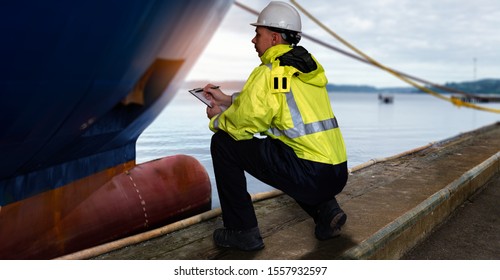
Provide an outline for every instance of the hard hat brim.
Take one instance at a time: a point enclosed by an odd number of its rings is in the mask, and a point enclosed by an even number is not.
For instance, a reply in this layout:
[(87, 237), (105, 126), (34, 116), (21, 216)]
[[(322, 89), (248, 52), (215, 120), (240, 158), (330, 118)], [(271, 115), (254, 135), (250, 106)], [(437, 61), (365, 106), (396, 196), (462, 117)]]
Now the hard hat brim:
[(302, 31), (294, 29), (286, 28), (276, 25), (270, 25), (259, 23), (251, 23), (250, 25), (257, 27), (268, 27), (280, 29), (285, 30), (291, 31), (299, 33)]

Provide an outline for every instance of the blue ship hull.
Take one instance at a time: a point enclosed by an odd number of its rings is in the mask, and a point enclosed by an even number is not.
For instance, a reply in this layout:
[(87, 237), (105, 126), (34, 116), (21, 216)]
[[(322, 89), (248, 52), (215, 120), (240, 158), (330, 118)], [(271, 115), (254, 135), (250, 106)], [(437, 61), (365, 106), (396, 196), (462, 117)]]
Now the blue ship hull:
[[(3, 230), (27, 217), (4, 217), (10, 204), (18, 207), (24, 201), (84, 180), (79, 186), (92, 185), (92, 175), (107, 171), (109, 179), (135, 165), (135, 145), (138, 137), (160, 112), (178, 90), (185, 77), (231, 5), (231, 0), (191, 1), (91, 1), (24, 1), (20, 0), (0, 4), (0, 24), (3, 38), (0, 50), (2, 65), (0, 71), (0, 156), (0, 244)], [(0, 257), (9, 258), (5, 253)]]

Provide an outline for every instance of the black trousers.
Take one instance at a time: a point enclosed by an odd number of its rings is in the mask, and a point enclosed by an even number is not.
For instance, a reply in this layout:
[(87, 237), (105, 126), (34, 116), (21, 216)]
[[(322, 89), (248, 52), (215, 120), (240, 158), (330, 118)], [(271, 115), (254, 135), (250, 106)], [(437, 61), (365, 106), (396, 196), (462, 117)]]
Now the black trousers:
[(347, 162), (337, 165), (324, 164), (298, 158), (292, 148), (280, 141), (269, 137), (264, 139), (254, 138), (250, 140), (244, 140), (236, 141), (224, 131), (219, 131), (213, 135), (211, 143), (211, 152), (217, 188), (221, 205), (223, 221), (226, 228), (237, 229), (250, 229), (258, 225), (250, 195), (247, 190), (245, 171), (261, 181), (282, 191), (297, 201), (304, 210), (316, 220), (318, 207), (322, 204), (328, 202), (336, 204), (335, 196), (343, 190), (348, 178)]

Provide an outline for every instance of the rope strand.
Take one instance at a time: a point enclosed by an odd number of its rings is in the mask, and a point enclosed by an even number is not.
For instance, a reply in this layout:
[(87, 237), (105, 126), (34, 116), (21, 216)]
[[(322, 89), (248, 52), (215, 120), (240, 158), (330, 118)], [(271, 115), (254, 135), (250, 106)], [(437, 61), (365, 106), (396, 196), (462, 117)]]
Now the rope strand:
[[(447, 97), (414, 82), (415, 81), (453, 93), (461, 94), (470, 97), (480, 99), (479, 97), (473, 94), (454, 89), (433, 83), (425, 80), (390, 68), (379, 63), (356, 48), (327, 27), (304, 9), (296, 1), (292, 0), (290, 1), (307, 16), (322, 28), (342, 43), (347, 46), (360, 55), (360, 56), (348, 52), (334, 46), (304, 33), (302, 33), (302, 37), (310, 40), (325, 47), (357, 60), (379, 68), (392, 74), (400, 79), (424, 92), (449, 102), (457, 106), (462, 106), (495, 113), (500, 113), (500, 109), (496, 109), (484, 107), (467, 102), (455, 97)], [(235, 5), (253, 14), (258, 15), (259, 13), (255, 10), (236, 1)]]
[(455, 97), (447, 97), (432, 90), (418, 84), (404, 76), (400, 73), (394, 70), (383, 65), (361, 51), (338, 35), (326, 26), (315, 17), (306, 10), (294, 0), (291, 0), (292, 3), (308, 17), (319, 26), (343, 44), (367, 60), (371, 64), (395, 76), (405, 82), (421, 90), (422, 91), (441, 99), (448, 101), (457, 106), (462, 106), (475, 109), (480, 110), (496, 113), (500, 113), (500, 109), (489, 108), (481, 106), (461, 100)]

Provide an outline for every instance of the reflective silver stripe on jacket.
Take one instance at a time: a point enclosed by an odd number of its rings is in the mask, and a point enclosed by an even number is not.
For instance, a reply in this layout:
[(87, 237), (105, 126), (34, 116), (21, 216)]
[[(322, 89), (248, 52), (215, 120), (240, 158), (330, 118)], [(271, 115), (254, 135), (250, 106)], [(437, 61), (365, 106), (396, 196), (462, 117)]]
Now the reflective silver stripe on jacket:
[(280, 130), (274, 127), (270, 128), (268, 132), (276, 136), (286, 135), (289, 138), (295, 138), (319, 132), (325, 131), (331, 129), (338, 128), (338, 124), (335, 117), (325, 120), (309, 123), (305, 124), (299, 110), (294, 98), (292, 92), (288, 92), (290, 93), (286, 93), (286, 98), (287, 102), (291, 115), (292, 120), (294, 127), (289, 129), (284, 130)]
[[(325, 120), (305, 124), (299, 110), (292, 91), (286, 93), (286, 98), (289, 109), (294, 127), (289, 129), (284, 130), (280, 130), (272, 126), (268, 131), (268, 132), (278, 137), (284, 135), (290, 138), (295, 138), (311, 134), (328, 130), (338, 128), (338, 124), (335, 117)], [(272, 67), (269, 63), (267, 66), (271, 69)]]
[(213, 125), (215, 129), (219, 129), (219, 120), (220, 114), (218, 114), (215, 119), (213, 123)]

